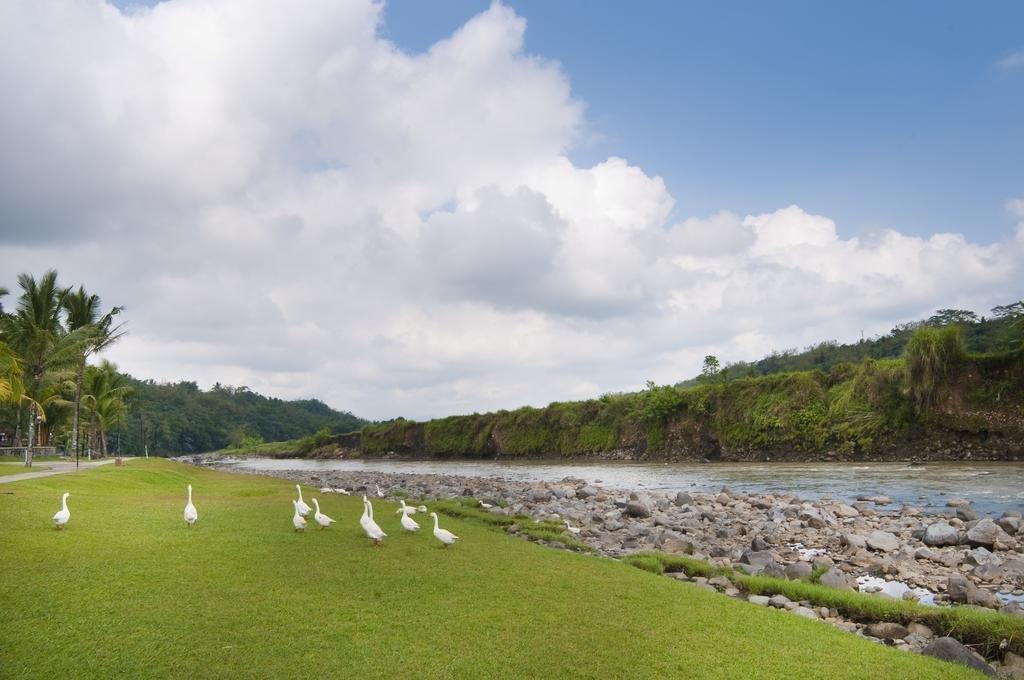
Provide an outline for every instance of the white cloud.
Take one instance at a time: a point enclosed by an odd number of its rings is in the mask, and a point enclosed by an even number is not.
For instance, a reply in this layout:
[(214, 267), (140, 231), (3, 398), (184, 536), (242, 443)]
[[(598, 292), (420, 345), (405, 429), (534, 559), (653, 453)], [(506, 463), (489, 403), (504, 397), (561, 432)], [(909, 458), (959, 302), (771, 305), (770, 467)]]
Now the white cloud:
[(996, 65), (1001, 68), (1010, 69), (1024, 67), (1024, 50), (1007, 53), (996, 62)]
[[(29, 272), (57, 266), (66, 282), (83, 282), (111, 304), (125, 304), (132, 334), (110, 354), (137, 376), (241, 384), (283, 397), (315, 396), (368, 417), (421, 417), (583, 397), (692, 376), (707, 352), (729, 360), (757, 358), (770, 350), (887, 331), (894, 321), (923, 317), (939, 305), (984, 309), (1013, 299), (1024, 268), (1024, 227), (1000, 244), (980, 245), (952, 233), (920, 238), (890, 230), (844, 240), (832, 220), (792, 206), (750, 217), (727, 212), (668, 223), (676, 202), (662, 180), (614, 156), (589, 168), (575, 166), (567, 156), (587, 123), (558, 64), (523, 52), (524, 19), (498, 3), (422, 54), (406, 54), (379, 36), (380, 6), (368, 0), (309, 0), (300, 13), (271, 0), (172, 0), (126, 15), (100, 2), (67, 4), (24, 0), (0, 5), (0, 48), (0, 85), (8, 96), (0, 112), (0, 257)], [(1024, 219), (1019, 200), (1006, 206)]]

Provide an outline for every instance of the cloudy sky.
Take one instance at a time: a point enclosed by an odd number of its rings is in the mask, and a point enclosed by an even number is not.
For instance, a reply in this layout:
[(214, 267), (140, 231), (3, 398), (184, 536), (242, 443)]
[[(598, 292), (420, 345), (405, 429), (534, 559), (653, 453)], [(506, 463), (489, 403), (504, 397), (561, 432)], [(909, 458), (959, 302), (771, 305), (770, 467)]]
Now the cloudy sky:
[(831, 338), (847, 342), (951, 305), (983, 312), (1024, 294), (1024, 9), (1013, 3), (926, 3), (825, 10), (796, 2), (775, 13), (735, 3), (714, 14), (678, 3), (509, 2), (379, 3), (366, 0), (171, 0), (155, 3), (17, 0), (0, 3), (0, 284), (13, 289), (17, 272), (57, 268), (65, 285), (83, 283), (110, 304), (125, 304), (130, 334), (109, 356), (137, 377), (242, 385), (284, 398), (315, 397), (368, 418), (427, 417), (586, 397), (691, 377), (709, 352), (729, 362)]

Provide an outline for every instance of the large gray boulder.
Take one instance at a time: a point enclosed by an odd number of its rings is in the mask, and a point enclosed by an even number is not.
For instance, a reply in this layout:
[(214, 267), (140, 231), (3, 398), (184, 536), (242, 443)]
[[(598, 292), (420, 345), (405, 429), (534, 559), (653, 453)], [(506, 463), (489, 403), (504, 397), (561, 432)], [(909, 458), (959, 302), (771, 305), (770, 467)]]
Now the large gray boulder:
[(881, 639), (900, 640), (906, 638), (909, 634), (908, 628), (898, 623), (892, 622), (877, 622), (869, 624), (865, 627), (864, 632), (868, 636)]
[(774, 563), (774, 558), (771, 552), (766, 550), (760, 551), (748, 550), (743, 552), (739, 561), (744, 564), (750, 565), (759, 571), (762, 570), (769, 565)]
[(819, 579), (820, 584), (830, 588), (842, 590), (853, 590), (851, 583), (845, 574), (837, 568), (833, 567), (822, 574)]
[(971, 592), (975, 587), (963, 574), (953, 573), (948, 576), (947, 583), (947, 594), (952, 602), (964, 603), (968, 601), (970, 596)]
[(990, 548), (1002, 537), (1006, 536), (1002, 529), (990, 518), (983, 518), (967, 531), (967, 539), (970, 544), (974, 546), (982, 546)]
[(594, 497), (599, 494), (599, 490), (592, 485), (584, 485), (576, 490), (576, 497), (583, 499)]
[(674, 500), (675, 505), (682, 507), (682, 506), (687, 505), (693, 505), (695, 502), (694, 498), (688, 493), (684, 492), (678, 492)]
[(810, 564), (806, 562), (796, 562), (786, 566), (784, 571), (787, 579), (792, 580), (799, 580), (807, 577), (812, 573), (812, 568)]
[(981, 656), (966, 647), (956, 640), (950, 637), (942, 637), (934, 640), (923, 648), (921, 653), (948, 662), (957, 663), (971, 668), (991, 677), (995, 677), (996, 673), (984, 660)]
[(624, 514), (631, 517), (642, 518), (650, 517), (651, 513), (651, 507), (645, 502), (639, 499), (628, 501), (624, 510)]
[(900, 540), (893, 534), (885, 531), (877, 530), (869, 534), (866, 541), (869, 548), (880, 551), (889, 552), (899, 549), (900, 545)]
[(927, 526), (923, 539), (924, 545), (935, 547), (950, 546), (957, 545), (959, 541), (959, 535), (957, 529), (945, 522), (937, 522)]

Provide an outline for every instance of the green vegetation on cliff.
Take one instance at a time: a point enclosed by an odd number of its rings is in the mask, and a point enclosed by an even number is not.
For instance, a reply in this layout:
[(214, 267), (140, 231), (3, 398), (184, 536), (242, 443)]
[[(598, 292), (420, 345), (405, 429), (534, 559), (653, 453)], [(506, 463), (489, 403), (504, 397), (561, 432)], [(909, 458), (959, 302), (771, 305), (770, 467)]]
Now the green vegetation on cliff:
[[(996, 322), (998, 331), (975, 336), (996, 337), (1009, 349), (987, 353), (969, 352), (961, 325), (920, 325), (906, 337), (899, 357), (832, 363), (829, 368), (732, 378), (726, 373), (711, 374), (688, 386), (660, 386), (650, 383), (642, 392), (605, 395), (595, 400), (551, 403), (548, 407), (449, 417), (421, 423), (400, 419), (363, 428), (360, 449), (369, 456), (392, 452), (433, 457), (580, 456), (617, 451), (626, 457), (663, 457), (729, 459), (830, 451), (845, 457), (882, 454), (898, 447), (906, 454), (919, 442), (927, 450), (950, 440), (974, 439), (982, 456), (1024, 456), (1024, 354), (1014, 317)], [(1003, 337), (1007, 328), (1017, 333), (1013, 342)]]

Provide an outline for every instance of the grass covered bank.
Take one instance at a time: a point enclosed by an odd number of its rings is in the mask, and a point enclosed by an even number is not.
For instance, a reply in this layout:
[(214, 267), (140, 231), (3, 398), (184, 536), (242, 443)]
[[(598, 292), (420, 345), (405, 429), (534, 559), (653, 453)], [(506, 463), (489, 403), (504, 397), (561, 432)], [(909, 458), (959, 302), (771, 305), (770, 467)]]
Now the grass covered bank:
[[(428, 534), (401, 536), (392, 503), (377, 503), (377, 517), (390, 538), (374, 549), (358, 529), (359, 499), (319, 495), (324, 511), (340, 521), (330, 531), (291, 532), (291, 484), (282, 480), (227, 474), (156, 460), (132, 460), (124, 469), (107, 466), (76, 474), (14, 483), (1, 493), (0, 613), (7, 624), (0, 645), (4, 677), (508, 677), (696, 677), (945, 678), (974, 677), (967, 669), (881, 647), (821, 624), (657, 578), (619, 562), (539, 547), (473, 522), (447, 519), (445, 524), (463, 539), (445, 551)], [(71, 522), (64, 532), (53, 531), (49, 521), (64, 490), (70, 491)], [(193, 484), (200, 525), (189, 531), (180, 519), (187, 483)]]
[(1024, 348), (992, 354), (969, 354), (957, 327), (923, 328), (911, 335), (902, 357), (835, 364), (827, 370), (796, 371), (727, 379), (713, 376), (697, 386), (659, 386), (649, 382), (647, 390), (573, 402), (555, 402), (543, 408), (525, 407), (511, 411), (454, 416), (421, 422), (399, 419), (362, 428), (357, 451), (372, 457), (390, 452), (417, 457), (569, 457), (606, 456), (639, 459), (785, 460), (922, 458), (1024, 459)]

